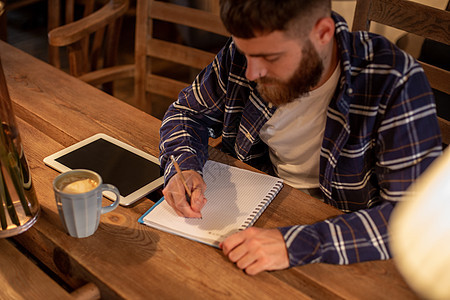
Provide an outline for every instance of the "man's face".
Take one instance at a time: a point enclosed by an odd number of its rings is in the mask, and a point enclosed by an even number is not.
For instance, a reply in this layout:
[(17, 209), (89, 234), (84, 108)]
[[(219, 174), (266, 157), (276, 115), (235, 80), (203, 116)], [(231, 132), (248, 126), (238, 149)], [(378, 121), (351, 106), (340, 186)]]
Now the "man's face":
[(309, 92), (312, 88), (316, 86), (320, 79), (323, 71), (323, 65), (322, 60), (310, 40), (301, 41), (298, 39), (290, 38), (280, 31), (276, 31), (269, 34), (263, 35), (250, 39), (242, 39), (234, 37), (235, 43), (239, 50), (246, 56), (247, 62), (246, 78), (256, 82), (258, 91), (265, 100), (277, 106), (287, 103)]

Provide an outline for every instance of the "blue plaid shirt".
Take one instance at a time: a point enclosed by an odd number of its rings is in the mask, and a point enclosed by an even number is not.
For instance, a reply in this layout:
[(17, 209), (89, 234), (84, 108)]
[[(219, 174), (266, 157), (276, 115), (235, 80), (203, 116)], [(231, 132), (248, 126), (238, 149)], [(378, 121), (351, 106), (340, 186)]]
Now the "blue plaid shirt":
[[(400, 200), (409, 186), (430, 164), (441, 152), (441, 141), (432, 92), (421, 67), (412, 57), (397, 48), (383, 37), (365, 32), (349, 32), (346, 22), (339, 15), (332, 13), (336, 26), (335, 34), (339, 48), (341, 70), (340, 81), (328, 108), (326, 125), (320, 156), (320, 186), (325, 202), (338, 208), (346, 214), (311, 225), (296, 225), (279, 229), (284, 236), (291, 266), (315, 262), (346, 264), (370, 260), (387, 259), (391, 257), (388, 242), (388, 220), (396, 202)], [(191, 169), (200, 172), (208, 156), (208, 138), (222, 136), (222, 150), (251, 165), (267, 171), (268, 147), (260, 139), (259, 132), (264, 123), (271, 118), (276, 108), (262, 100), (255, 87), (255, 83), (245, 79), (246, 60), (230, 39), (211, 64), (204, 69), (190, 86), (181, 91), (179, 99), (170, 106), (164, 118), (160, 132), (160, 162), (165, 171), (166, 182), (175, 172), (168, 158), (173, 154), (183, 169)]]

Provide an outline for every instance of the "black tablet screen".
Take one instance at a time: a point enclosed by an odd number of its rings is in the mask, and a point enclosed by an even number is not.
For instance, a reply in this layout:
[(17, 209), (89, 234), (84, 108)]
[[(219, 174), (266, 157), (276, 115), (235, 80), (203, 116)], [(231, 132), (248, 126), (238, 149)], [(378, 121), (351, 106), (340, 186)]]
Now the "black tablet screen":
[(103, 182), (115, 185), (119, 190), (121, 195), (125, 197), (160, 177), (160, 169), (158, 165), (136, 154), (118, 146), (104, 139), (100, 138), (82, 147), (60, 157), (56, 159), (56, 161), (72, 169), (87, 169), (92, 170), (101, 175)]

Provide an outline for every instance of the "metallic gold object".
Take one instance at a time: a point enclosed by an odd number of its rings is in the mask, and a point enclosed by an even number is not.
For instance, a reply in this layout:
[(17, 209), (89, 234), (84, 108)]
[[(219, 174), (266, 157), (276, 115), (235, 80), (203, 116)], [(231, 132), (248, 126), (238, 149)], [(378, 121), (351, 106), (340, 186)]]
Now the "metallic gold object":
[(40, 208), (34, 190), (28, 164), (25, 157), (19, 133), (16, 124), (11, 101), (8, 91), (5, 78), (0, 58), (0, 161), (0, 238), (9, 237), (23, 232), (31, 227), (36, 221), (40, 212)]

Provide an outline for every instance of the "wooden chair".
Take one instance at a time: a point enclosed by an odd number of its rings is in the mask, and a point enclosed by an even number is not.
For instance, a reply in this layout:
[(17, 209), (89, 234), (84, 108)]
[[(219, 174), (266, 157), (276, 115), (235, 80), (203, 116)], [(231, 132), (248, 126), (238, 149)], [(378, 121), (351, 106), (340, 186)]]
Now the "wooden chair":
[[(352, 30), (355, 31), (362, 30), (369, 31), (371, 22), (372, 21), (389, 26), (448, 45), (450, 45), (450, 12), (445, 10), (438, 9), (418, 3), (406, 0), (357, 0)], [(432, 88), (443, 92), (450, 95), (450, 71), (440, 68), (420, 61)], [(450, 144), (450, 121), (439, 117), (438, 119), (441, 130), (443, 142), (446, 145)]]
[[(198, 8), (188, 7), (165, 1), (143, 0), (137, 0), (137, 11), (135, 53), (135, 92), (136, 106), (147, 111), (152, 111), (152, 97), (161, 96), (167, 97), (170, 102), (176, 100), (180, 91), (192, 82), (192, 77), (182, 75), (177, 77), (167, 73), (176, 73), (184, 68), (193, 68), (192, 75), (205, 67), (212, 61), (229, 34), (224, 27), (218, 14), (218, 0), (211, 0), (206, 3), (214, 8)], [(208, 41), (214, 38), (222, 38), (219, 48), (211, 49), (204, 45), (198, 46), (192, 38), (198, 37), (203, 41)], [(169, 25), (179, 30), (176, 37), (163, 37), (159, 30), (162, 23), (167, 29)], [(171, 72), (165, 72), (161, 65), (166, 67)], [(190, 30), (196, 31), (189, 37)], [(205, 37), (201, 37), (202, 34), (212, 34)]]
[(134, 65), (124, 65), (120, 66), (116, 65), (117, 61), (117, 53), (121, 27), (122, 17), (126, 12), (129, 4), (128, 0), (108, 0), (101, 8), (74, 22), (55, 28), (49, 32), (48, 37), (50, 46), (67, 48), (69, 64), (69, 73), (74, 76), (86, 82), (96, 86), (103, 85), (103, 89), (112, 94), (112, 82), (118, 79), (132, 77), (134, 73)]

